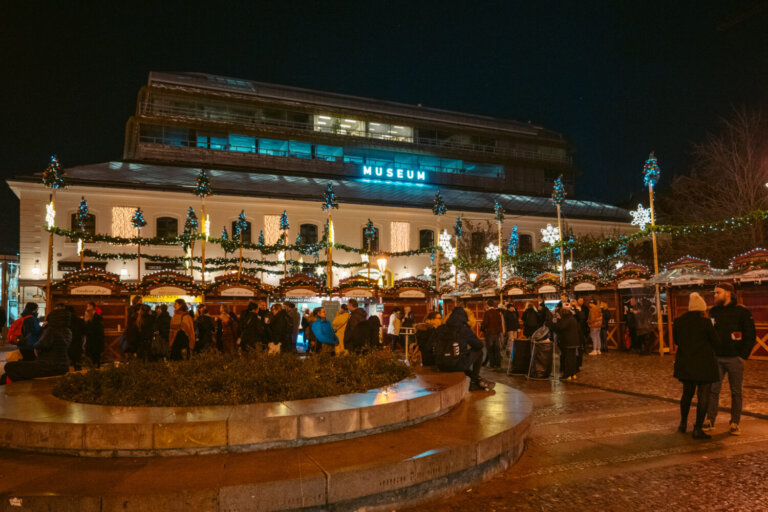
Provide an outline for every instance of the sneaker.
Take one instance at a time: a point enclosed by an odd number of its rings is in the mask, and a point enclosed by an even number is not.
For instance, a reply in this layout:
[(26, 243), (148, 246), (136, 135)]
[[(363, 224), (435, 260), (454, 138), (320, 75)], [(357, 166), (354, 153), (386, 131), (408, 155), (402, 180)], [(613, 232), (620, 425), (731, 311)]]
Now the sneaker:
[(713, 430), (714, 426), (713, 421), (706, 419), (702, 425), (701, 430), (704, 432), (709, 432)]
[(482, 386), (485, 390), (490, 391), (494, 389), (496, 383), (492, 381), (488, 381), (484, 379), (480, 379), (480, 386)]
[(702, 440), (711, 439), (711, 435), (707, 434), (702, 430), (694, 427), (694, 429), (692, 435), (693, 439)]
[(479, 383), (474, 381), (471, 381), (469, 386), (469, 390), (470, 392), (477, 391), (481, 391), (486, 389)]
[(596, 351), (598, 350), (594, 350), (588, 354), (586, 355), (591, 356), (595, 356), (601, 352)]
[(730, 426), (729, 432), (731, 435), (735, 435), (737, 436), (741, 435), (741, 431), (738, 423), (732, 422), (731, 421)]

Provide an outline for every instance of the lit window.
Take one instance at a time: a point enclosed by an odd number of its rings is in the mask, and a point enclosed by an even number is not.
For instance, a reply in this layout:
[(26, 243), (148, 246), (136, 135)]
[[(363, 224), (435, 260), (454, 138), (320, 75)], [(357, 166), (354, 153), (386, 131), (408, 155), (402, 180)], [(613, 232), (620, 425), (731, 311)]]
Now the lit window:
[(137, 231), (133, 226), (131, 221), (135, 211), (135, 207), (112, 207), (112, 224), (111, 228), (112, 236), (118, 237), (129, 238), (137, 236)]
[(274, 245), (278, 240), (282, 233), (280, 229), (280, 215), (264, 215), (264, 227), (265, 245)]
[(400, 222), (392, 221), (391, 226), (390, 252), (405, 252), (409, 250), (410, 242), (410, 223), (406, 222)]

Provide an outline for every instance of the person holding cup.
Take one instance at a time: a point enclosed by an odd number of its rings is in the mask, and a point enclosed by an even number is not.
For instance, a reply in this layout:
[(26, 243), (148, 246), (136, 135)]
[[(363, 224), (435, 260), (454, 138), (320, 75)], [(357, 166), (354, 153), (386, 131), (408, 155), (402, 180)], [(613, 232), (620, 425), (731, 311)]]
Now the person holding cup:
[(741, 431), (739, 426), (742, 407), (742, 389), (744, 361), (749, 358), (756, 339), (756, 331), (752, 313), (745, 307), (737, 304), (734, 286), (726, 281), (715, 286), (715, 306), (710, 310), (709, 315), (717, 334), (717, 342), (714, 348), (718, 363), (719, 381), (712, 383), (707, 418), (701, 430), (707, 432), (713, 430), (718, 410), (720, 392), (724, 375), (727, 373), (731, 392), (731, 414), (728, 431), (732, 435), (740, 435)]

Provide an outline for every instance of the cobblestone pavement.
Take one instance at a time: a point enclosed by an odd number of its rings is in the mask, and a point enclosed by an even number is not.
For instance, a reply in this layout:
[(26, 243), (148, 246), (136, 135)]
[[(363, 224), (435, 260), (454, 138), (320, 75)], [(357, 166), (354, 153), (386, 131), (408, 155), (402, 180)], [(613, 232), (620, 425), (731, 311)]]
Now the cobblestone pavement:
[[(768, 457), (768, 420), (752, 416), (742, 417), (742, 437), (729, 436), (725, 421), (719, 421), (710, 441), (694, 441), (689, 434), (675, 432), (679, 421), (679, 405), (670, 399), (679, 399), (680, 384), (671, 377), (673, 357), (609, 354), (588, 359), (576, 383), (555, 381), (528, 381), (524, 378), (484, 371), (485, 378), (506, 383), (527, 393), (534, 403), (533, 422), (527, 448), (520, 460), (506, 471), (457, 495), (428, 502), (405, 510), (434, 512), (541, 511), (578, 510), (582, 507), (602, 511), (768, 511), (766, 492)], [(745, 409), (760, 413), (765, 405), (768, 362), (750, 362), (745, 370)], [(727, 389), (726, 384), (720, 405), (728, 406)], [(693, 419), (695, 405), (688, 422)]]

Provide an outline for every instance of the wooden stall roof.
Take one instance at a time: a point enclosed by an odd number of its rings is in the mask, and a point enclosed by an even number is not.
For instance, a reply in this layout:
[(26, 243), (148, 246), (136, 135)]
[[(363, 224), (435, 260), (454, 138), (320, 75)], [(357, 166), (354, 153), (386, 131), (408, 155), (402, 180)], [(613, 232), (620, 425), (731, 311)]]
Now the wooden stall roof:
[(125, 294), (129, 291), (126, 283), (122, 281), (118, 275), (99, 268), (89, 267), (84, 269), (75, 271), (65, 274), (63, 278), (52, 285), (52, 288), (55, 294), (82, 295), (114, 295)]

